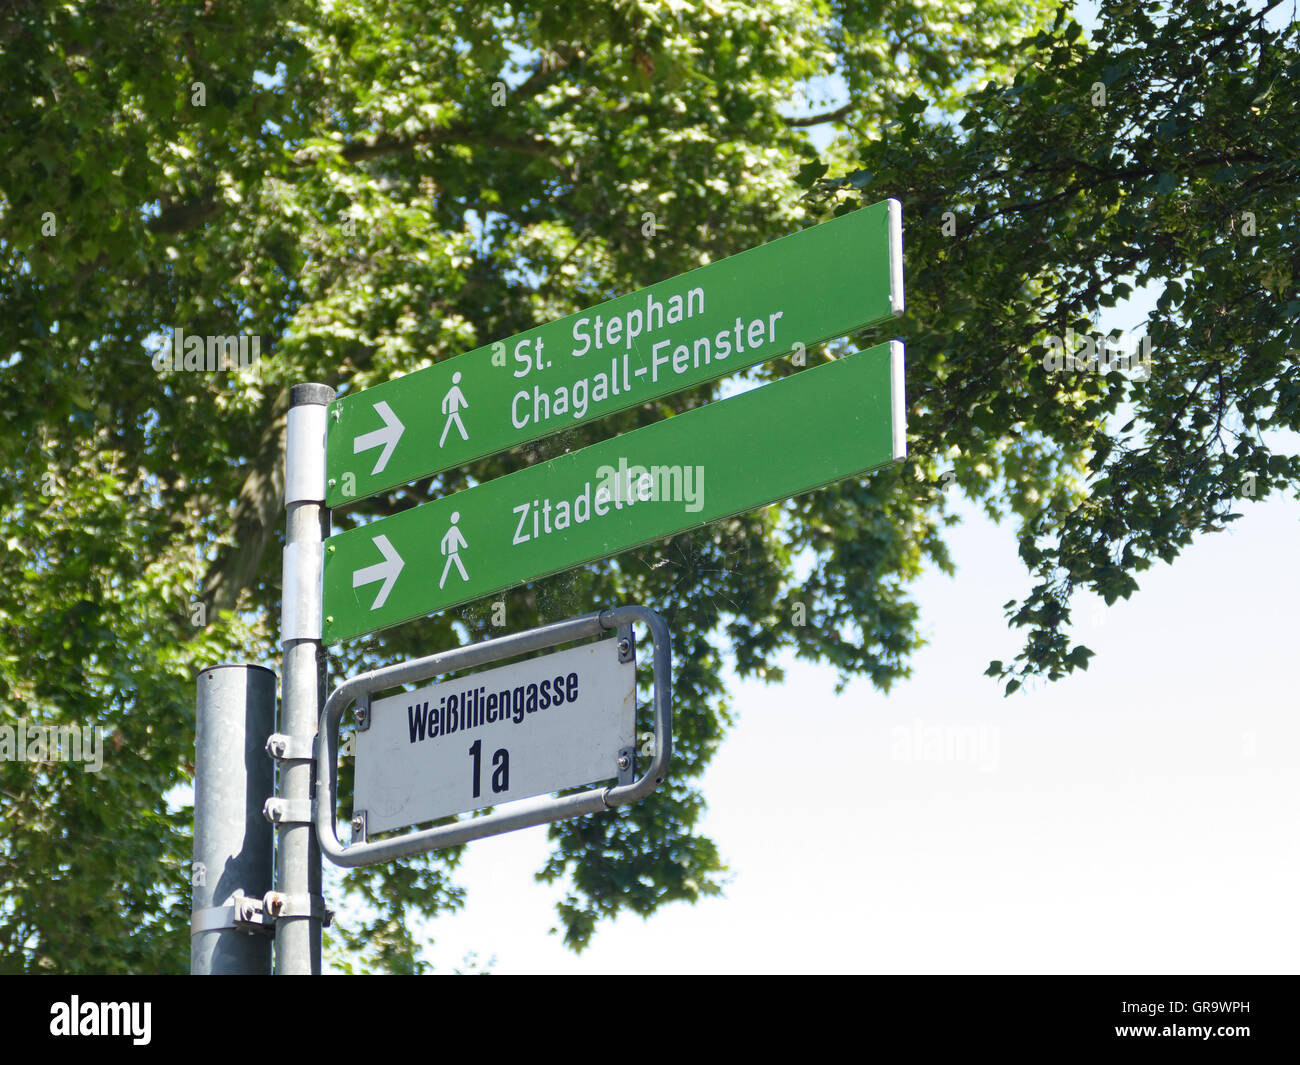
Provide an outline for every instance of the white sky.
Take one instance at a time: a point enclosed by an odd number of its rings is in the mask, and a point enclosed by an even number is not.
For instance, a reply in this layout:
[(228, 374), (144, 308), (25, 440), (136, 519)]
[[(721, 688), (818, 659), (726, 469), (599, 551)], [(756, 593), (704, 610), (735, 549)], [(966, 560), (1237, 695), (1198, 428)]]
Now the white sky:
[[(832, 671), (790, 662), (785, 685), (732, 684), (738, 720), (702, 783), (710, 808), (702, 829), (716, 840), (733, 876), (725, 896), (602, 925), (584, 955), (574, 956), (551, 934), (559, 889), (532, 880), (548, 853), (544, 827), (469, 844), (459, 880), (469, 889), (466, 910), (434, 921), (432, 961), (446, 971), (472, 951), (499, 973), (740, 972), (1294, 972), (1300, 925), (1292, 902), (1300, 882), (1294, 830), (1300, 810), (1300, 740), (1292, 662), (1300, 572), (1294, 561), (1300, 503), (1281, 501), (1251, 505), (1232, 531), (1205, 537), (1174, 564), (1148, 571), (1133, 601), (1078, 611), (1077, 636), (1098, 653), (1088, 672), (1007, 700), (982, 672), (991, 658), (1010, 658), (1020, 649), (999, 608), (1028, 584), (1011, 530), (988, 523), (974, 509), (950, 538), (958, 575), (925, 574), (916, 588), (930, 644), (914, 657), (915, 675), (886, 698), (861, 681), (835, 697)], [(975, 742), (943, 747), (956, 726)]]

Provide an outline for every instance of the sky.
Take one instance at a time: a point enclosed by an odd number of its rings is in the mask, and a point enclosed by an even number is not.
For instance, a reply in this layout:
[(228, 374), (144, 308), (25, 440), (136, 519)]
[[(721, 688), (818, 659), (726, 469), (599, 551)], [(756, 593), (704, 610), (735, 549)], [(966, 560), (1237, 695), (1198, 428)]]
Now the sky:
[[(554, 906), (566, 888), (534, 880), (550, 851), (544, 825), (469, 844), (457, 877), (469, 896), (464, 910), (430, 922), (428, 959), (439, 972), (475, 967), (501, 974), (732, 973), (1290, 973), (1300, 948), (1300, 921), (1293, 903), (1300, 881), (1294, 826), (1300, 818), (1300, 723), (1293, 669), (1299, 583), (1300, 501), (1279, 496), (1237, 507), (1244, 516), (1223, 533), (1202, 535), (1175, 560), (1138, 575), (1140, 591), (1108, 608), (1088, 593), (1075, 596), (1073, 638), (1095, 651), (1089, 670), (1003, 698), (1002, 685), (982, 675), (991, 659), (1011, 660), (1023, 647), (1001, 607), (1030, 588), (1011, 524), (996, 525), (967, 500), (953, 500), (963, 522), (946, 533), (957, 574), (926, 570), (913, 587), (928, 644), (912, 657), (913, 675), (886, 695), (858, 680), (836, 695), (834, 670), (783, 657), (784, 684), (727, 679), (736, 721), (699, 786), (709, 805), (700, 831), (716, 841), (730, 874), (723, 896), (602, 923), (582, 955), (563, 948)], [(1099, 320), (1099, 330), (1125, 329), (1129, 351), (1156, 293), (1140, 292)], [(1276, 437), (1277, 448), (1294, 452), (1297, 439)]]
[(717, 842), (732, 877), (723, 896), (602, 924), (587, 951), (575, 956), (551, 933), (562, 888), (534, 882), (548, 850), (544, 826), (469, 844), (458, 879), (469, 891), (465, 910), (433, 921), (431, 959), (439, 970), (455, 969), (471, 953), (496, 973), (1293, 973), (1300, 935), (1294, 900), (1300, 877), (1293, 832), (1300, 810), (1300, 737), (1292, 663), (1300, 568), (1295, 564), (1300, 502), (1280, 499), (1247, 505), (1231, 530), (1199, 539), (1173, 563), (1148, 570), (1133, 598), (1107, 608), (1094, 596), (1077, 599), (1074, 635), (1097, 653), (1088, 671), (1005, 698), (983, 671), (992, 658), (1011, 658), (1021, 646), (1002, 618), (1001, 604), (1029, 586), (1011, 527), (995, 525), (970, 505), (949, 538), (957, 574), (926, 572), (914, 587), (929, 642), (913, 659), (914, 675), (885, 695), (859, 681), (834, 695), (834, 671), (785, 659), (786, 683), (730, 682), (737, 721), (701, 783), (709, 808), (701, 830)]

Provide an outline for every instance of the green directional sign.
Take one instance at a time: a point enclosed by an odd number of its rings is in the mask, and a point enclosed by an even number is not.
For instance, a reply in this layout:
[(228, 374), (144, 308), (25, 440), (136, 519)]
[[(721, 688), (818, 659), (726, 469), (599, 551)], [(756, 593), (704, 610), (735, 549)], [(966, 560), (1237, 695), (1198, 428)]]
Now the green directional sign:
[(340, 399), (330, 405), (327, 438), (327, 505), (332, 508), (727, 374), (742, 368), (835, 338), (902, 312), (901, 208), (891, 199), (780, 239)]
[(904, 459), (903, 345), (894, 341), (794, 375), (330, 537), (325, 543), (323, 636), (327, 643), (338, 642), (564, 570)]

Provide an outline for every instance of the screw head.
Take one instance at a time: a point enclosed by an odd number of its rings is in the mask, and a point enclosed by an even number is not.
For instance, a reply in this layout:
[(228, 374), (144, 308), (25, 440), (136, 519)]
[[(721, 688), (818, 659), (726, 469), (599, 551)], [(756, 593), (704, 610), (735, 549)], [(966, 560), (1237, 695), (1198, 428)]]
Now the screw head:
[(618, 640), (618, 650), (621, 655), (626, 655), (629, 651), (630, 647), (630, 643), (626, 638)]
[(630, 758), (626, 755), (620, 755), (617, 760), (618, 768), (625, 771), (630, 767), (631, 763)]

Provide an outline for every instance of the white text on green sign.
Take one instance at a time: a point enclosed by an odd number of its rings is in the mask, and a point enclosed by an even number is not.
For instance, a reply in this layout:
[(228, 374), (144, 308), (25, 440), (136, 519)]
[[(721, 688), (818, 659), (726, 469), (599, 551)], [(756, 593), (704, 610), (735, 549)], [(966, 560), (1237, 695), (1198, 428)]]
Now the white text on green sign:
[(798, 351), (885, 319), (902, 310), (901, 220), (897, 203), (891, 199), (585, 310), (340, 399), (331, 404), (327, 440), (327, 505), (333, 507), (649, 401), (787, 353)]
[(881, 466), (904, 458), (903, 345), (893, 341), (705, 406), (334, 536), (326, 541), (324, 573), (324, 640), (337, 642), (580, 565)]

